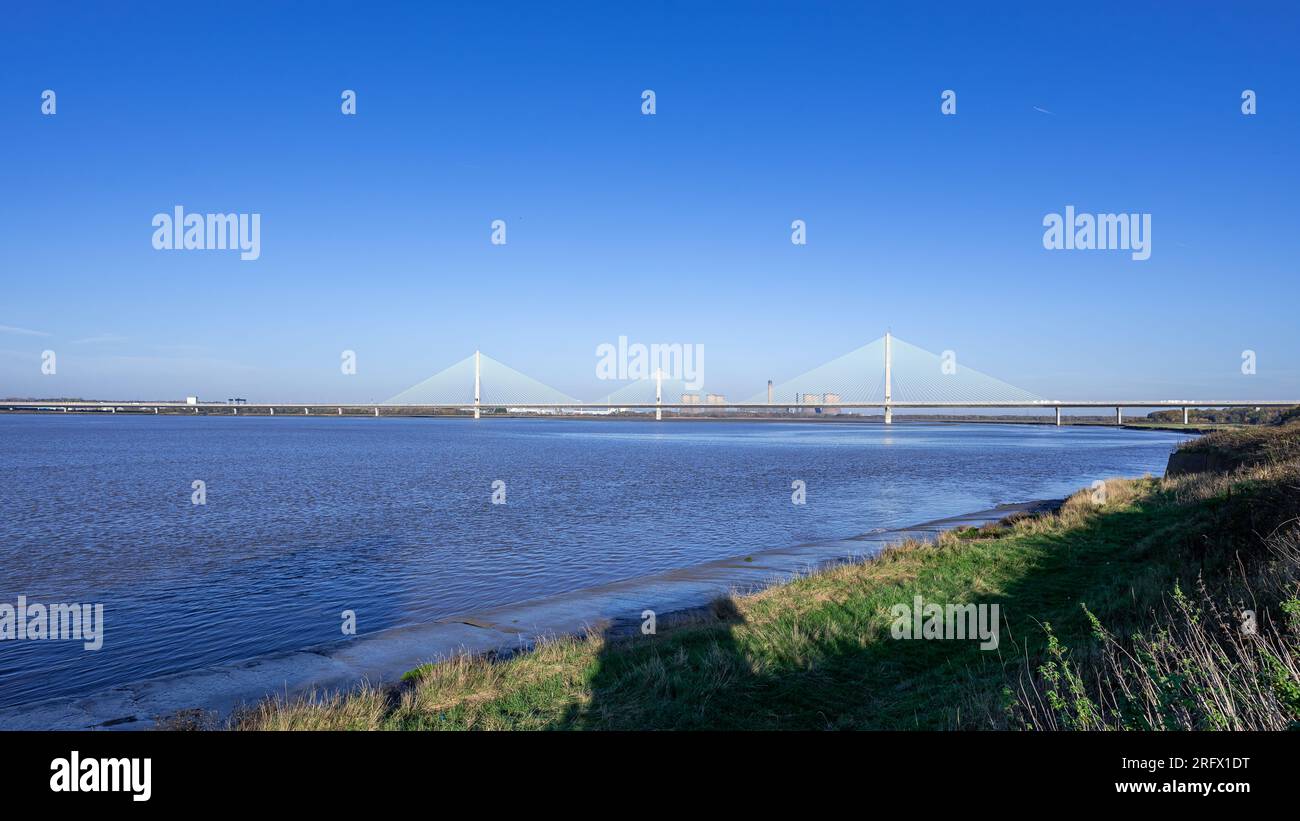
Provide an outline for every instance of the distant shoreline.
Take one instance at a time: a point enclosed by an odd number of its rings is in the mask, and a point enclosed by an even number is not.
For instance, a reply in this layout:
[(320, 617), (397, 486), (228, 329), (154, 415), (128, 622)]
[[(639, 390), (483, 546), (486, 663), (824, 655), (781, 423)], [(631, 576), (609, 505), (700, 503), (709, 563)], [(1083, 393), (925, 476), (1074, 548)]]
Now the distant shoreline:
[[(342, 413), (319, 412), (304, 414), (301, 406), (287, 405), (270, 407), (230, 405), (228, 410), (205, 407), (195, 411), (182, 407), (159, 407), (157, 414), (147, 406), (119, 405), (117, 411), (109, 411), (110, 402), (103, 408), (71, 408), (66, 412), (44, 409), (20, 408), (0, 408), (0, 415), (96, 416), (105, 415), (207, 417), (308, 417), (314, 419), (353, 418), (461, 419), (473, 421), (472, 413), (441, 410), (412, 406), (409, 410), (383, 407), (377, 417), (372, 411), (357, 407), (342, 407)], [(662, 422), (804, 422), (838, 424), (883, 424), (885, 418), (880, 414), (763, 414), (748, 412), (709, 413), (698, 411), (665, 410)], [(902, 414), (894, 413), (893, 424), (1011, 424), (1057, 426), (1054, 416), (1002, 415)], [(1112, 416), (1063, 415), (1060, 427), (1089, 426), (1202, 434), (1243, 425), (1209, 423), (1183, 425), (1171, 423), (1147, 422), (1141, 419), (1116, 425)], [(653, 412), (575, 413), (495, 412), (484, 409), (482, 419), (526, 419), (614, 421), (655, 421)], [(32, 400), (0, 400), (19, 402)]]

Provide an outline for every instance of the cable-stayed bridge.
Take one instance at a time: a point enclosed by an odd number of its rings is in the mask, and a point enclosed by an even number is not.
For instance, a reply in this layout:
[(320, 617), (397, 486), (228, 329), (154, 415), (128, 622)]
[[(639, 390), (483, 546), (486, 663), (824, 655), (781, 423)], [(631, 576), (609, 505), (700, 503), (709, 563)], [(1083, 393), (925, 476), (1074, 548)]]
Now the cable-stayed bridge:
[(386, 405), (410, 405), (444, 407), (471, 407), (476, 404), (489, 406), (566, 407), (582, 405), (582, 401), (553, 388), (488, 356), (476, 352), (470, 356), (387, 400)]
[(577, 412), (622, 409), (652, 411), (659, 420), (665, 411), (725, 411), (771, 412), (836, 415), (842, 411), (881, 409), (886, 424), (891, 423), (895, 409), (1053, 409), (1059, 426), (1062, 409), (1114, 408), (1116, 423), (1121, 423), (1123, 408), (1182, 408), (1184, 424), (1190, 408), (1300, 406), (1300, 400), (1171, 399), (1069, 400), (1048, 399), (958, 363), (950, 350), (939, 356), (887, 334), (881, 338), (794, 377), (776, 382), (738, 403), (704, 392), (677, 374), (656, 367), (654, 377), (629, 380), (602, 396), (584, 402), (478, 351), (381, 403), (306, 403), (130, 402), (122, 403), (58, 401), (0, 402), (0, 406), (11, 409), (143, 411), (178, 408), (262, 411), (289, 413), (371, 412), (379, 417), (383, 410), (409, 412), (420, 409), (463, 412), (479, 419), (483, 410)]
[(767, 393), (751, 396), (746, 404), (783, 405), (788, 397), (791, 407), (810, 405), (816, 408), (882, 407), (888, 423), (893, 407), (968, 407), (1010, 402), (1034, 406), (1044, 404), (1044, 398), (967, 367), (958, 367), (955, 356), (936, 355), (887, 334), (881, 338), (798, 376), (778, 384), (769, 383)]

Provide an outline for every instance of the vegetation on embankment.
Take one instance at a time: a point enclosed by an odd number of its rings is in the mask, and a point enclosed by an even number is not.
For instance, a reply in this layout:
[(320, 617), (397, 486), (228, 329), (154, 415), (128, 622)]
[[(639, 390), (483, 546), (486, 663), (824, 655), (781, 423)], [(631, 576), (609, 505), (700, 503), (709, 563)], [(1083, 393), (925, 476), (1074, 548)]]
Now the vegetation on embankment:
[[(1225, 449), (1237, 466), (1231, 471), (1160, 479), (1116, 480), (1074, 495), (1057, 513), (947, 534), (935, 546), (905, 544), (872, 561), (839, 567), (755, 594), (716, 602), (710, 614), (660, 628), (657, 636), (561, 638), (506, 659), (463, 657), (415, 670), (399, 688), (367, 689), (345, 697), (266, 702), (236, 717), (233, 726), (245, 729), (551, 729), (1036, 728), (1282, 729), (1300, 722), (1300, 429), (1299, 423), (1260, 432), (1215, 434), (1185, 447)], [(892, 606), (910, 606), (917, 595), (929, 604), (999, 604), (1000, 644), (982, 651), (977, 640), (892, 639)]]
[[(1294, 407), (1285, 408), (1281, 407), (1235, 407), (1231, 408), (1189, 408), (1188, 419), (1190, 425), (1205, 427), (1216, 425), (1263, 425), (1282, 424), (1300, 418), (1300, 408)], [(1182, 424), (1182, 409), (1154, 411), (1146, 415), (1146, 420), (1159, 424)]]

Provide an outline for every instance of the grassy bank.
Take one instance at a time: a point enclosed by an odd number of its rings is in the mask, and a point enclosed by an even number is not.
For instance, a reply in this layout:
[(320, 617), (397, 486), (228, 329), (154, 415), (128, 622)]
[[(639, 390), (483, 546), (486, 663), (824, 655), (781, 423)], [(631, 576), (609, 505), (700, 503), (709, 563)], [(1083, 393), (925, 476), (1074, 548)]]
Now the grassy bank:
[[(660, 626), (657, 636), (562, 638), (504, 660), (463, 657), (414, 671), (400, 687), (364, 690), (348, 697), (267, 702), (235, 718), (234, 727), (246, 729), (708, 729), (1203, 728), (1280, 729), (1300, 722), (1300, 423), (1255, 431), (1213, 434), (1188, 447), (1221, 448), (1232, 455), (1233, 470), (1163, 479), (1111, 480), (1102, 491), (1080, 491), (1057, 513), (946, 535), (937, 546), (903, 545), (870, 562), (846, 565), (753, 595), (717, 601), (710, 612)], [(894, 640), (890, 609), (920, 596), (933, 604), (999, 604), (1000, 644), (982, 651), (977, 640)]]

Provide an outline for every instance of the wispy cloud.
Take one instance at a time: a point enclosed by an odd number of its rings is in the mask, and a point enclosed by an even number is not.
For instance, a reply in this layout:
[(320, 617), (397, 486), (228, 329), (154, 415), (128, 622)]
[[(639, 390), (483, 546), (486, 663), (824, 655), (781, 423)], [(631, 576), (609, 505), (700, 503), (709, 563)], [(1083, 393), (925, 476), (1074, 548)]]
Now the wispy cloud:
[(154, 346), (155, 350), (170, 354), (195, 355), (201, 355), (211, 353), (214, 349), (210, 346), (206, 345), (188, 344), (171, 344)]
[(1057, 116), (1054, 112), (1038, 106), (1032, 106), (1033, 110), (1049, 115), (1053, 116)]
[(51, 336), (51, 334), (46, 332), (18, 327), (5, 325), (0, 324), (0, 333), (8, 333), (18, 335), (45, 337)]
[(112, 333), (107, 333), (96, 336), (75, 340), (71, 344), (102, 344), (128, 341), (126, 337)]

